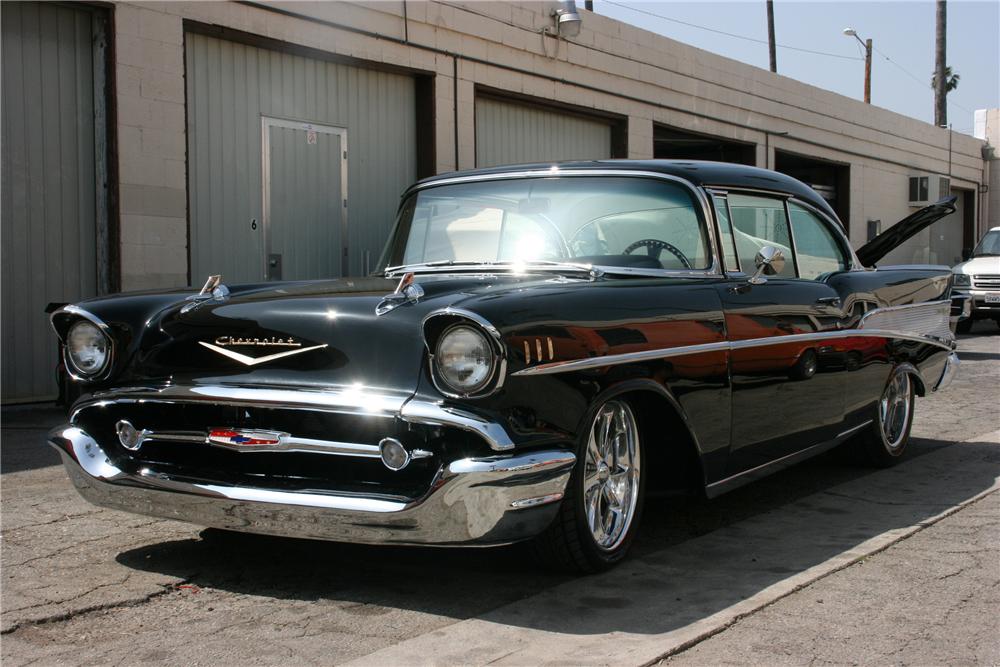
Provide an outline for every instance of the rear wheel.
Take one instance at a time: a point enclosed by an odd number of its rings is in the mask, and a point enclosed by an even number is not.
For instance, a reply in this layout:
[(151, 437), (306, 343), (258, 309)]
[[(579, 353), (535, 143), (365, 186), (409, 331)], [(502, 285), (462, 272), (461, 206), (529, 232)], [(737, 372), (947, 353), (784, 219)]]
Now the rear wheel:
[(856, 456), (861, 463), (878, 467), (887, 467), (897, 464), (903, 457), (906, 450), (912, 425), (915, 394), (915, 386), (912, 376), (906, 370), (896, 369), (890, 377), (884, 390), (875, 408), (875, 414), (871, 424), (851, 442)]
[(560, 569), (582, 572), (595, 572), (608, 569), (624, 558), (636, 534), (643, 505), (645, 478), (642, 462), (643, 446), (633, 410), (625, 400), (613, 399), (601, 405), (594, 413), (558, 515), (552, 525), (534, 541), (535, 551), (542, 561)]

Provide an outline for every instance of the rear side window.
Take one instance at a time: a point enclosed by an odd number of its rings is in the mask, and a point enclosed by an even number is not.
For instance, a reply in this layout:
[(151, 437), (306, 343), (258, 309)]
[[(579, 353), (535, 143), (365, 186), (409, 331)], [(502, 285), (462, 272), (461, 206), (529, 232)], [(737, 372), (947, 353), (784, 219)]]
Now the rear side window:
[(812, 212), (790, 201), (788, 207), (791, 218), (792, 231), (795, 240), (796, 257), (800, 278), (814, 280), (819, 279), (830, 273), (846, 270), (847, 260), (843, 249), (828, 226)]
[(755, 270), (755, 256), (763, 246), (773, 246), (782, 252), (786, 261), (780, 277), (795, 278), (795, 264), (793, 256), (790, 229), (783, 200), (731, 193), (728, 197), (733, 227), (733, 238), (742, 269), (749, 274)]

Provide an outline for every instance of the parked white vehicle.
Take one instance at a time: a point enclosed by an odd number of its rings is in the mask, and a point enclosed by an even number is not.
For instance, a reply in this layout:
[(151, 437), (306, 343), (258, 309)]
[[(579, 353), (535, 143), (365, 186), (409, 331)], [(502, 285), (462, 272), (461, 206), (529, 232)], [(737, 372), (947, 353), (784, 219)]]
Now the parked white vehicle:
[(1000, 227), (994, 227), (986, 234), (973, 251), (969, 259), (953, 268), (954, 278), (954, 294), (959, 295), (968, 295), (971, 300), (971, 313), (969, 317), (959, 322), (957, 326), (958, 333), (968, 333), (971, 329), (973, 320), (991, 318), (1000, 326)]

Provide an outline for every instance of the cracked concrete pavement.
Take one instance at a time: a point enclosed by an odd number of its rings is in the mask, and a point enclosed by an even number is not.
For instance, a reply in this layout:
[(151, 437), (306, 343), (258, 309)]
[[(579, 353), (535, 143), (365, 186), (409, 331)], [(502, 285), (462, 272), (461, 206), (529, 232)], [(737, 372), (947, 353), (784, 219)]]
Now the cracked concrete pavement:
[(4, 409), (2, 457), (2, 660), (10, 665), (164, 661), (192, 663), (271, 664), (502, 662), (646, 663), (669, 655), (666, 661), (699, 663), (911, 662), (997, 663), (998, 493), (969, 503), (994, 487), (1000, 466), (1000, 444), (991, 432), (1000, 427), (1000, 337), (988, 322), (960, 342), (963, 371), (948, 392), (918, 400), (911, 460), (890, 471), (859, 470), (826, 455), (712, 501), (665, 499), (651, 500), (633, 559), (610, 574), (576, 579), (535, 569), (523, 549), (461, 550), (378, 548), (230, 534), (94, 508), (80, 499), (40, 439), (55, 414), (38, 410)]

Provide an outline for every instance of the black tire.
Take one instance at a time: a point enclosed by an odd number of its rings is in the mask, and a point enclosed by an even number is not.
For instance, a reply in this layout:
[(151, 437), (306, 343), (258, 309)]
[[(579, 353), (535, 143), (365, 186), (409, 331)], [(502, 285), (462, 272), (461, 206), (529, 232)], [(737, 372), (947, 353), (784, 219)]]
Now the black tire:
[[(848, 443), (853, 459), (858, 463), (869, 467), (886, 468), (895, 465), (903, 459), (907, 450), (913, 418), (915, 398), (915, 381), (908, 371), (896, 368), (890, 376), (882, 395), (874, 407), (872, 422)], [(893, 420), (898, 426), (886, 428), (884, 422), (886, 410), (883, 406), (884, 402), (892, 399), (891, 395), (898, 395), (900, 391), (892, 389), (899, 382), (905, 382), (906, 391), (897, 404), (896, 409), (905, 409), (905, 417), (900, 421)]]
[(798, 381), (810, 379), (815, 375), (818, 369), (818, 356), (816, 351), (812, 349), (806, 349), (800, 356), (796, 362), (788, 372), (790, 378)]
[[(646, 479), (646, 466), (642, 464), (644, 447), (637, 421), (630, 405), (622, 399), (611, 399), (601, 404), (591, 412), (587, 422), (588, 426), (581, 435), (578, 458), (569, 482), (557, 516), (547, 530), (531, 543), (536, 557), (545, 567), (577, 573), (593, 573), (608, 570), (625, 558), (638, 531), (644, 503)], [(589, 523), (586, 503), (589, 497), (586, 492), (585, 480), (595, 476), (590, 468), (588, 453), (591, 435), (599, 426), (605, 411), (623, 406), (635, 430), (634, 448), (637, 453), (638, 482), (633, 508), (619, 538), (610, 546), (599, 546)], [(598, 508), (603, 501), (599, 496)]]
[(973, 324), (973, 320), (971, 317), (960, 321), (956, 325), (956, 333), (961, 334), (970, 334)]

